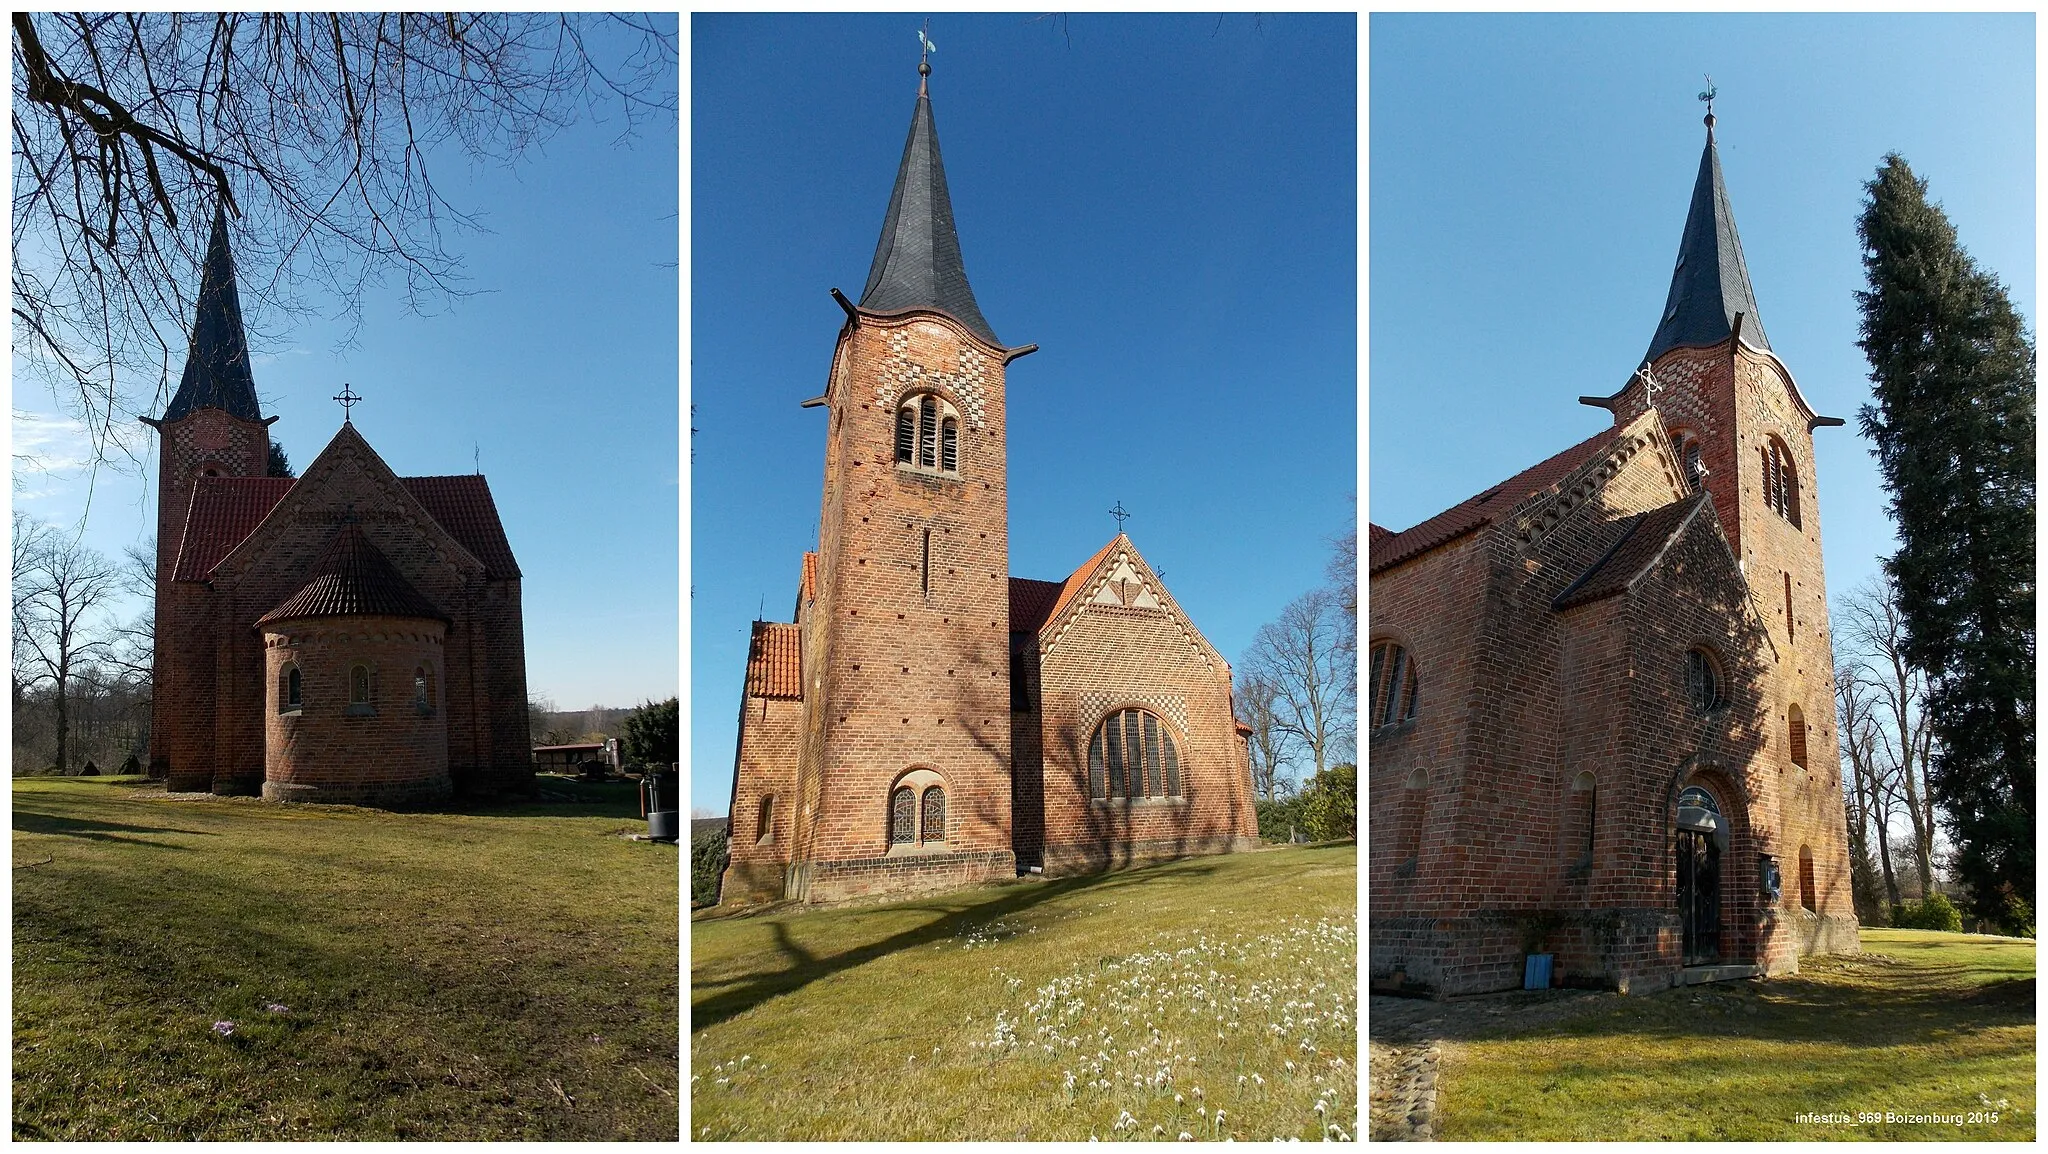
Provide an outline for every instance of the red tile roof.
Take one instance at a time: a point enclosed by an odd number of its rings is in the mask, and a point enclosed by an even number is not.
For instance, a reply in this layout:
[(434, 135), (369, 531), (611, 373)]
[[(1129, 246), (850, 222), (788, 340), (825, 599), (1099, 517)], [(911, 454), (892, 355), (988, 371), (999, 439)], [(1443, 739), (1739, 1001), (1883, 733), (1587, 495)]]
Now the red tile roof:
[(1661, 557), (1671, 541), (1684, 531), (1708, 500), (1703, 492), (1628, 518), (1622, 534), (1615, 544), (1557, 597), (1554, 608), (1566, 609), (1622, 593)]
[(1385, 536), (1371, 535), (1369, 573), (1377, 573), (1484, 526), (1531, 495), (1554, 486), (1605, 449), (1623, 427), (1616, 424), (1518, 474), (1513, 477), (1406, 530)]
[(485, 477), (479, 474), (400, 478), (403, 484), (441, 526), (483, 564), (490, 580), (515, 579), (522, 575), (512, 553)]
[(1063, 587), (1063, 583), (1013, 577), (1009, 581), (1010, 629), (1012, 633), (1033, 633), (1044, 624)]
[(256, 622), (257, 626), (293, 619), (344, 616), (386, 616), (449, 620), (447, 616), (408, 582), (396, 568), (365, 536), (358, 522), (347, 521), (308, 567), (308, 580), (295, 593)]
[(212, 568), (254, 530), (296, 482), (292, 478), (203, 476), (197, 479), (188, 509), (180, 551), (173, 568), (173, 581), (198, 581), (206, 579)]
[(753, 626), (748, 658), (745, 691), (748, 696), (791, 699), (801, 699), (803, 695), (800, 627), (793, 623), (756, 621)]
[[(194, 489), (180, 551), (173, 570), (174, 581), (200, 581), (260, 524), (296, 482), (291, 478), (249, 477), (200, 477)], [(512, 579), (520, 576), (485, 477), (473, 474), (437, 477), (412, 477), (399, 479), (436, 522), (484, 564), (489, 579)]]

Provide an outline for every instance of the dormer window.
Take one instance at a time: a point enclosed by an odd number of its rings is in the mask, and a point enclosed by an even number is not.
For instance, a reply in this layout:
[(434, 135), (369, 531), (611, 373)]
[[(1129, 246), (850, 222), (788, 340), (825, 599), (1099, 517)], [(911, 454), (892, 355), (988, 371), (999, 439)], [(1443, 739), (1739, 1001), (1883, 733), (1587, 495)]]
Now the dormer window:
[(959, 415), (951, 405), (932, 394), (920, 394), (904, 398), (897, 411), (895, 434), (895, 460), (898, 466), (921, 471), (951, 475), (958, 475), (959, 441)]

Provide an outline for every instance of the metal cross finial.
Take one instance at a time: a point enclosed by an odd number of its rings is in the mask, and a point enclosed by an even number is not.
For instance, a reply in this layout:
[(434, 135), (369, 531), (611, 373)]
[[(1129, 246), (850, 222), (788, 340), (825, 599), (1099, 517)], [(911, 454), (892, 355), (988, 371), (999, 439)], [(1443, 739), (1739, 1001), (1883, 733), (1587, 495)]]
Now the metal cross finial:
[(1118, 532), (1122, 533), (1123, 522), (1132, 515), (1122, 507), (1120, 499), (1109, 512), (1116, 520), (1118, 524)]
[(331, 398), (338, 402), (344, 407), (345, 423), (351, 423), (352, 419), (351, 409), (353, 405), (361, 400), (360, 395), (354, 393), (349, 384), (345, 383), (342, 392)]
[(1635, 374), (1645, 383), (1646, 403), (1651, 408), (1655, 408), (1655, 391), (1657, 383), (1650, 369), (1650, 363), (1646, 360)]

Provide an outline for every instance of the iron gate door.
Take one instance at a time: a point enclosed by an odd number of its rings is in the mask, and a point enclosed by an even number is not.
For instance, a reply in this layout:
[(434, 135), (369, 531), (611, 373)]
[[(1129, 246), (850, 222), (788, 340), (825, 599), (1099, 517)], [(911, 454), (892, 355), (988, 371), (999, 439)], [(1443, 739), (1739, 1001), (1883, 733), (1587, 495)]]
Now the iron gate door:
[(1683, 965), (1712, 963), (1719, 959), (1719, 850), (1711, 833), (1680, 829), (1677, 842), (1678, 900), (1682, 922)]

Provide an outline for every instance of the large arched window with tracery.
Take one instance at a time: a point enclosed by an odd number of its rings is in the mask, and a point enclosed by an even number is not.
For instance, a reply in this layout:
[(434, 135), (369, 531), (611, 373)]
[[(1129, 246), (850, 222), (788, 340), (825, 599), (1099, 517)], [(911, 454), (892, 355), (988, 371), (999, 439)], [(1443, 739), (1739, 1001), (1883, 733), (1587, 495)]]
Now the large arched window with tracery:
[(1181, 797), (1181, 763), (1174, 738), (1167, 724), (1149, 711), (1138, 708), (1128, 708), (1109, 714), (1097, 727), (1090, 741), (1088, 757), (1090, 796), (1097, 798)]
[(920, 846), (942, 845), (948, 841), (947, 798), (943, 779), (935, 770), (920, 768), (907, 771), (891, 786), (888, 802), (888, 840), (890, 853), (909, 851)]
[(897, 464), (927, 471), (958, 475), (960, 417), (952, 405), (930, 393), (906, 396), (898, 405), (895, 429), (895, 460)]

